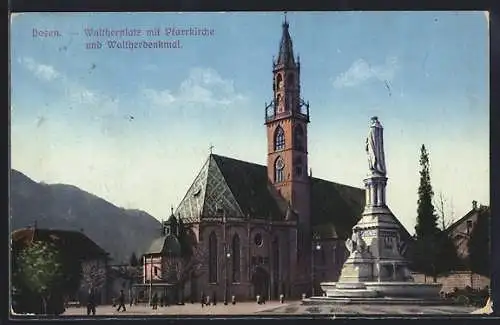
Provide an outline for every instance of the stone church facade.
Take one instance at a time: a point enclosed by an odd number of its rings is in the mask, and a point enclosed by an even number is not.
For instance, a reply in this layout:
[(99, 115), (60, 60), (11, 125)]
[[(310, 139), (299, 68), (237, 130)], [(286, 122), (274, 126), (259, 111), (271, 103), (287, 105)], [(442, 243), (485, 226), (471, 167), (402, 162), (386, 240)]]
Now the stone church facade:
[[(282, 34), (278, 56), (273, 65), (273, 99), (265, 108), (265, 127), (267, 131), (267, 167), (211, 153), (173, 214), (176, 220), (182, 220), (183, 234), (188, 239), (180, 239), (181, 245), (188, 243), (192, 248), (188, 256), (182, 256), (186, 281), (181, 286), (183, 295), (198, 300), (201, 294), (216, 296), (219, 301), (234, 295), (238, 299), (254, 299), (257, 294), (273, 300), (283, 294), (287, 297), (300, 297), (302, 293), (311, 294), (318, 289), (321, 281), (336, 281), (343, 263), (347, 257), (344, 242), (361, 215), (365, 198), (364, 190), (312, 177), (308, 164), (308, 147), (309, 103), (303, 100), (300, 93), (300, 61), (294, 57), (289, 25), (285, 20), (282, 27)], [(159, 251), (170, 251), (165, 244)], [(147, 255), (143, 260), (146, 270), (148, 261)], [(154, 242), (163, 241), (164, 236)]]

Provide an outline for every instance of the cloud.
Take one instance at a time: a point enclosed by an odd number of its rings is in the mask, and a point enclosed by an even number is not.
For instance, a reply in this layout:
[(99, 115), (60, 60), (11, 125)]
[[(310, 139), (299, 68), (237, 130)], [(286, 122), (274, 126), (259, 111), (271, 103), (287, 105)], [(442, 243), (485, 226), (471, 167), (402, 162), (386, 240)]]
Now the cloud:
[(349, 69), (337, 76), (333, 83), (333, 86), (338, 89), (346, 87), (352, 87), (357, 86), (373, 79), (377, 79), (381, 81), (386, 81), (390, 82), (394, 79), (398, 66), (398, 62), (396, 57), (388, 57), (383, 65), (372, 65), (368, 62), (362, 59), (359, 59), (352, 63)]
[(194, 68), (189, 71), (188, 77), (182, 82), (177, 90), (163, 89), (165, 90), (143, 89), (142, 93), (153, 105), (161, 107), (171, 107), (172, 105), (181, 106), (188, 106), (193, 105), (209, 107), (222, 106), (228, 106), (245, 99), (245, 96), (236, 91), (232, 80), (225, 79), (220, 76), (218, 72), (210, 68)]
[(33, 58), (21, 58), (19, 61), (23, 66), (33, 73), (35, 77), (45, 81), (51, 81), (56, 79), (60, 77), (61, 75), (55, 68), (49, 65), (41, 64), (32, 59)]
[[(121, 132), (118, 120), (124, 118), (125, 114), (120, 114), (119, 99), (96, 90), (90, 89), (80, 82), (74, 80), (51, 66), (40, 63), (29, 57), (26, 57), (18, 60), (23, 66), (34, 74), (34, 76), (43, 81), (48, 81), (56, 83), (57, 87), (64, 93), (60, 100), (64, 106), (70, 109), (91, 110), (91, 122), (95, 122), (100, 123), (101, 133), (116, 135)], [(43, 121), (37, 120), (37, 125), (43, 124)]]

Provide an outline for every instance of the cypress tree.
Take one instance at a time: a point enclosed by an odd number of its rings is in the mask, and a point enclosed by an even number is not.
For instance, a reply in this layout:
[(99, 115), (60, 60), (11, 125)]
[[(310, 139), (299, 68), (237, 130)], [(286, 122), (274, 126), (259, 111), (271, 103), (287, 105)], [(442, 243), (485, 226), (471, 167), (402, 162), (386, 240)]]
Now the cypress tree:
[(420, 183), (418, 191), (418, 195), (417, 222), (415, 228), (417, 239), (432, 238), (439, 232), (438, 223), (438, 217), (432, 202), (434, 193), (432, 187), (430, 177), (430, 172), (429, 155), (424, 144), (421, 148), (420, 164), (421, 168), (420, 175)]
[(412, 245), (411, 253), (412, 259), (413, 269), (428, 275), (432, 276), (435, 283), (437, 280), (437, 276), (442, 267), (438, 261), (441, 256), (440, 249), (440, 231), (438, 227), (438, 217), (432, 202), (434, 193), (432, 187), (430, 177), (430, 170), (429, 155), (424, 145), (422, 145), (420, 159), (420, 184), (418, 190), (418, 202), (416, 223), (415, 230), (415, 239)]

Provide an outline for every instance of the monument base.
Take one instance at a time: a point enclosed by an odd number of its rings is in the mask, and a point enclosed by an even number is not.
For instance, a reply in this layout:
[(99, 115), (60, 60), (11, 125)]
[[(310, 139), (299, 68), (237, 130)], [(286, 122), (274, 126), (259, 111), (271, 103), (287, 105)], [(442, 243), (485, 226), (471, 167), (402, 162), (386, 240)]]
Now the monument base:
[(442, 284), (435, 283), (393, 282), (327, 282), (321, 283), (321, 287), (327, 296), (310, 297), (301, 301), (306, 305), (331, 304), (383, 304), (406, 305), (448, 305), (450, 302), (442, 300), (439, 294)]
[(432, 299), (440, 299), (440, 290), (443, 284), (435, 283), (396, 282), (366, 282), (362, 283), (330, 282), (321, 283), (321, 289), (325, 292), (327, 297), (341, 297), (350, 298), (359, 296), (359, 292), (363, 290), (372, 292), (377, 294), (367, 294), (367, 296), (372, 296), (392, 298), (402, 297), (407, 298)]
[(409, 305), (424, 306), (428, 305), (437, 306), (442, 306), (457, 305), (453, 301), (449, 301), (440, 299), (439, 298), (435, 299), (408, 298), (400, 297), (321, 297), (320, 296), (307, 298), (302, 300), (302, 305), (335, 305), (350, 304), (383, 305)]

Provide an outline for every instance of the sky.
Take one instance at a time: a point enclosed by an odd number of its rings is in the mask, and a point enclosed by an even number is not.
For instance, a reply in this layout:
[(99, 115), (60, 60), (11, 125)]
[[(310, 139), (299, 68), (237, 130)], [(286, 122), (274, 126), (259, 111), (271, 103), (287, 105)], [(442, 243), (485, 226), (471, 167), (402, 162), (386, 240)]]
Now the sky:
[[(172, 206), (176, 207), (208, 157), (211, 144), (213, 153), (262, 164), (266, 164), (267, 152), (264, 106), (272, 100), (272, 60), (278, 53), (283, 13), (27, 13), (11, 16), (11, 166), (38, 182), (73, 184), (121, 207), (142, 209), (160, 220), (168, 216)], [(418, 195), (420, 146), (424, 143), (430, 154), (431, 180), (436, 199), (442, 196), (447, 220), (457, 219), (471, 210), (473, 200), (489, 205), (489, 37), (487, 15), (483, 12), (291, 12), (287, 14), (295, 55), (301, 55), (301, 97), (310, 102), (311, 122), (308, 129), (309, 161), (313, 176), (362, 188), (368, 166), (364, 144), (371, 116), (377, 115), (384, 128), (384, 143), (388, 175), (387, 204), (410, 233), (414, 233)], [(90, 37), (84, 31), (89, 28), (145, 30), (160, 28), (161, 35)], [(109, 48), (110, 41), (177, 41), (178, 48)], [(173, 30), (188, 28), (212, 30), (208, 35), (172, 35)], [(98, 40), (102, 48), (87, 48), (95, 45)]]

